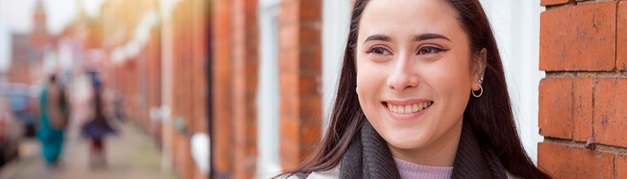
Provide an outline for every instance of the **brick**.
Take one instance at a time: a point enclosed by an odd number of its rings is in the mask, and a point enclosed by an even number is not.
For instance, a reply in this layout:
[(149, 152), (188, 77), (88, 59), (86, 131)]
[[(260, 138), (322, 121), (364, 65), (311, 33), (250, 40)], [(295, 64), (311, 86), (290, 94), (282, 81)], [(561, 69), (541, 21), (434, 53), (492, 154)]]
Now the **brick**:
[(594, 79), (590, 77), (583, 77), (574, 79), (573, 100), (573, 111), (574, 133), (573, 139), (580, 141), (586, 141), (589, 137), (593, 137), (593, 128), (592, 124), (593, 118), (592, 114), (593, 109), (593, 105), (592, 92), (594, 84)]
[(542, 134), (540, 135), (568, 139), (572, 139), (573, 129), (572, 115), (573, 113), (573, 101), (572, 94), (573, 82), (571, 78), (546, 78), (540, 81), (539, 111), (539, 127)]
[(245, 91), (249, 93), (253, 93), (255, 96), (256, 94), (259, 77), (258, 66), (259, 68), (258, 58), (254, 58), (254, 59), (250, 58), (249, 60), (248, 58), (246, 63), (245, 61), (244, 77), (245, 75)]
[(312, 95), (310, 96), (301, 96), (300, 99), (300, 105), (299, 112), (300, 114), (299, 119), (303, 122), (314, 122), (319, 123), (321, 119), (321, 111), (322, 113), (321, 107), (322, 109), (321, 96), (319, 95)]
[(290, 119), (286, 120), (282, 120), (280, 126), (280, 131), (281, 135), (280, 140), (283, 141), (296, 143), (300, 143), (300, 127), (301, 125), (299, 121), (294, 119), (288, 120)]
[[(321, 121), (319, 118), (316, 120), (301, 122), (301, 124), (299, 134), (300, 138), (300, 142), (302, 146), (307, 146), (314, 145), (319, 143), (321, 138)], [(303, 149), (304, 151), (308, 148), (304, 147)]]
[(616, 161), (616, 167), (615, 165), (616, 173), (616, 178), (627, 178), (627, 155), (618, 155)]
[[(280, 151), (281, 164), (282, 168), (289, 169), (295, 168), (301, 161), (299, 160), (301, 151), (300, 148), (299, 144), (294, 142), (281, 140), (280, 147)], [(283, 136), (285, 135), (280, 135)]]
[(544, 142), (538, 144), (538, 168), (546, 172), (554, 178), (614, 178), (614, 154), (605, 153), (576, 147), (566, 146), (560, 144), (548, 143)]
[(321, 1), (281, 0), (281, 13), (279, 17), (279, 67), (281, 104), (281, 136), (286, 138), (281, 140), (281, 167), (286, 168), (293, 168), (298, 164), (313, 150), (312, 145), (318, 142), (320, 136), (321, 100), (319, 89), (320, 83), (319, 79), (321, 71), (321, 30), (320, 25), (322, 8)]
[(299, 39), (299, 44), (301, 48), (308, 49), (318, 50), (322, 48), (321, 43), (321, 25), (320, 21), (316, 22), (308, 23), (303, 23), (298, 27), (299, 31), (299, 34), (307, 34), (305, 35), (301, 35)]
[(611, 71), (615, 68), (616, 48), (616, 16), (617, 2), (607, 2), (603, 3), (598, 3), (550, 9), (541, 14), (540, 50), (540, 69), (546, 71)]
[(299, 44), (300, 26), (296, 24), (289, 24), (287, 25), (282, 25), (279, 29), (279, 50), (297, 49)]
[(322, 7), (321, 9), (322, 1), (320, 0), (299, 0), (300, 8), (300, 13), (299, 13), (301, 21), (320, 21), (322, 13)]
[(293, 120), (297, 118), (298, 118), (299, 112), (297, 109), (299, 108), (299, 102), (298, 104), (299, 99), (296, 95), (290, 94), (281, 94), (280, 99), (281, 99), (280, 104), (280, 114), (281, 112), (280, 119), (281, 121), (286, 120)]
[(557, 5), (564, 4), (565, 4), (571, 1), (572, 0), (542, 0), (541, 2), (541, 6)]
[(295, 96), (299, 94), (298, 84), (301, 79), (295, 74), (288, 74), (284, 73), (279, 75), (280, 94), (281, 96), (288, 95), (292, 95), (289, 97), (297, 97)]
[(619, 70), (623, 71), (627, 71), (627, 1), (621, 1), (619, 4), (618, 12), (617, 37), (617, 59), (616, 66)]
[[(246, 125), (245, 132), (246, 140), (246, 147), (255, 146), (257, 142), (257, 133), (258, 135), (257, 128), (257, 119), (256, 115), (252, 114), (249, 114), (245, 121)], [(256, 147), (253, 147), (254, 150), (257, 150)], [(247, 154), (256, 154), (254, 153), (248, 153), (247, 151)], [(255, 109), (250, 109), (253, 110)], [(250, 149), (245, 149), (248, 150)]]
[(295, 49), (289, 49), (287, 50), (281, 50), (279, 53), (279, 60), (278, 58), (279, 64), (279, 73), (280, 75), (285, 74), (297, 74), (298, 68), (300, 64), (300, 62), (299, 58), (300, 54), (299, 50)]
[(213, 55), (212, 70), (213, 76), (212, 83), (212, 96), (213, 100), (212, 121), (212, 127), (211, 132), (213, 145), (212, 146), (212, 169), (212, 175), (217, 176), (224, 176), (228, 177), (231, 174), (233, 157), (231, 135), (232, 131), (231, 116), (231, 89), (230, 91), (231, 82), (230, 78), (231, 74), (232, 36), (231, 26), (232, 18), (230, 14), (230, 10), (233, 2), (229, 0), (218, 0), (213, 2), (213, 12), (214, 18), (212, 22), (214, 42), (212, 51)]
[[(308, 75), (306, 76), (304, 75), (300, 77), (298, 86), (299, 90), (299, 94), (305, 96), (318, 96), (320, 95), (320, 91), (321, 85), (320, 76), (312, 76)], [(316, 108), (316, 110), (320, 110), (318, 109)]]
[(299, 19), (300, 10), (299, 5), (300, 4), (298, 1), (288, 0), (281, 0), (281, 6), (279, 18), (279, 23), (281, 26), (284, 25), (298, 23)]
[(594, 94), (595, 98), (595, 102), (594, 129), (597, 142), (610, 145), (625, 147), (627, 147), (627, 136), (625, 130), (627, 127), (627, 111), (623, 109), (627, 109), (627, 93), (624, 92), (627, 90), (627, 79), (623, 78), (599, 78)]

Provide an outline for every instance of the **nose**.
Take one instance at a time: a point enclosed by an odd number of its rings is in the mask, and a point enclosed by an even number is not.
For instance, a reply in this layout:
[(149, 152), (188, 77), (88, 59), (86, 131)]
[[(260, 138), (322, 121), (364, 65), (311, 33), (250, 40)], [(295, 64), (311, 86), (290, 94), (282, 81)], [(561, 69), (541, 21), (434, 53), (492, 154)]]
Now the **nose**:
[(411, 64), (407, 58), (401, 58), (398, 59), (395, 67), (393, 72), (388, 78), (388, 85), (390, 89), (400, 92), (407, 89), (416, 87), (419, 82), (417, 72), (415, 68)]

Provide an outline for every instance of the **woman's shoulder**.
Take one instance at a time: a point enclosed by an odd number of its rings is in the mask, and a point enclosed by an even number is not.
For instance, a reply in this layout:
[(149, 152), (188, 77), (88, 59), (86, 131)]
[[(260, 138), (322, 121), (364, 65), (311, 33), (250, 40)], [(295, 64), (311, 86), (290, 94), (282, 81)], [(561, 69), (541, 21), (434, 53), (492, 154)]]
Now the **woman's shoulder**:
[(289, 177), (286, 178), (289, 179), (334, 179), (339, 178), (340, 174), (340, 167), (339, 165), (334, 168), (330, 170), (313, 172), (308, 175), (293, 175)]
[(339, 178), (340, 174), (340, 165), (337, 166), (333, 168), (334, 169), (323, 171), (313, 172), (306, 178), (309, 179), (332, 179)]

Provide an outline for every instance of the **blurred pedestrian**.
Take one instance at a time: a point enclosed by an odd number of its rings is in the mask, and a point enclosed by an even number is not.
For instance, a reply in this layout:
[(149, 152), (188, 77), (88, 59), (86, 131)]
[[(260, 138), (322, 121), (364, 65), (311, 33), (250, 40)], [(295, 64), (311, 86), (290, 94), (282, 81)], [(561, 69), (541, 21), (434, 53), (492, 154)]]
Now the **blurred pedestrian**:
[(125, 122), (126, 120), (126, 114), (124, 111), (124, 102), (121, 95), (117, 93), (113, 92), (112, 93), (113, 115), (113, 116), (117, 121), (121, 122)]
[(65, 90), (58, 82), (56, 77), (53, 73), (49, 78), (40, 96), (40, 111), (39, 126), (37, 132), (37, 138), (42, 142), (42, 154), (44, 159), (48, 166), (53, 167), (58, 166), (59, 161), (59, 157), (61, 153), (64, 139), (64, 132), (69, 120), (69, 107), (65, 94)]
[(115, 131), (110, 124), (105, 113), (105, 103), (103, 99), (103, 87), (102, 82), (99, 78), (97, 72), (89, 72), (92, 83), (92, 89), (93, 91), (91, 101), (91, 108), (92, 114), (82, 128), (84, 135), (90, 139), (90, 155), (89, 159), (91, 168), (106, 167), (105, 145), (106, 147), (104, 139), (107, 135), (114, 134)]

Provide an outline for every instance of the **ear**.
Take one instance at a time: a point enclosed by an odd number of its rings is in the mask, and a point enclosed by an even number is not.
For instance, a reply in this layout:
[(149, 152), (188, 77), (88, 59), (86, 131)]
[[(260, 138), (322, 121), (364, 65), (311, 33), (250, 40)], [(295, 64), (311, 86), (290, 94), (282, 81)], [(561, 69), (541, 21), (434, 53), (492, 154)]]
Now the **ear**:
[[(473, 59), (473, 63), (472, 86), (472, 90), (476, 91), (480, 89), (479, 86), (483, 84), (479, 84), (480, 79), (484, 77), (485, 69), (487, 65), (487, 51), (484, 47), (477, 56)], [(485, 80), (486, 79), (482, 80), (485, 81)]]

